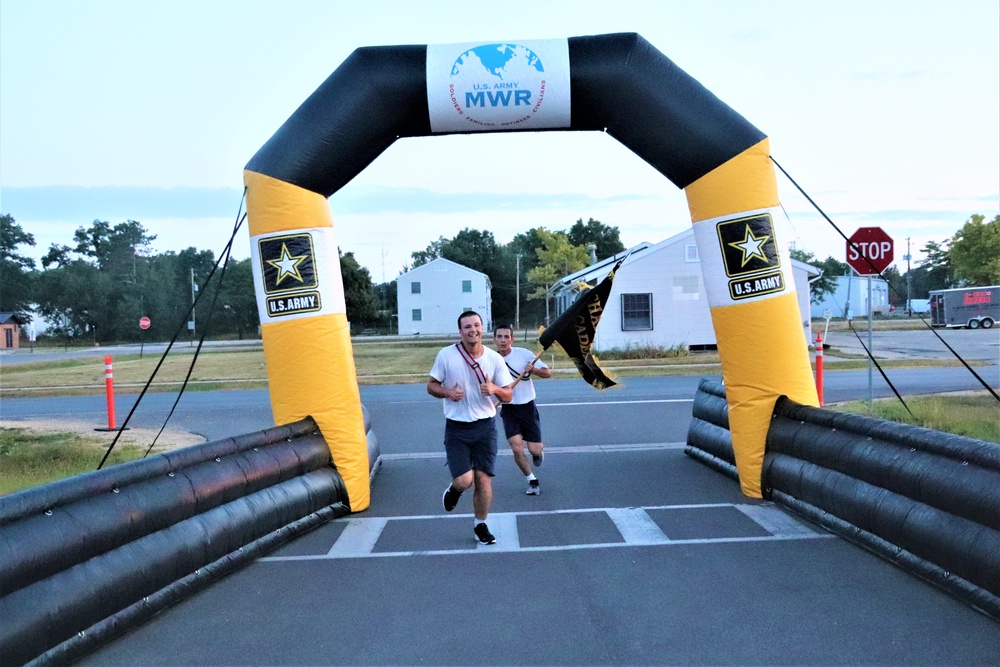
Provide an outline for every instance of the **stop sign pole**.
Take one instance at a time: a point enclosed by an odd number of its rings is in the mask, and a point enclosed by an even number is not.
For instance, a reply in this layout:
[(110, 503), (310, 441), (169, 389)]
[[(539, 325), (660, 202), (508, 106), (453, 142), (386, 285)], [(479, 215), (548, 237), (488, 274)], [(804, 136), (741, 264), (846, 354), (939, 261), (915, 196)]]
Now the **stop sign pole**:
[(872, 276), (881, 274), (892, 263), (894, 254), (894, 244), (892, 238), (879, 227), (860, 228), (848, 239), (846, 249), (846, 259), (849, 266), (860, 275), (867, 277), (868, 333), (868, 347), (869, 355), (868, 364), (869, 410), (871, 410), (874, 396), (873, 387), (873, 339)]

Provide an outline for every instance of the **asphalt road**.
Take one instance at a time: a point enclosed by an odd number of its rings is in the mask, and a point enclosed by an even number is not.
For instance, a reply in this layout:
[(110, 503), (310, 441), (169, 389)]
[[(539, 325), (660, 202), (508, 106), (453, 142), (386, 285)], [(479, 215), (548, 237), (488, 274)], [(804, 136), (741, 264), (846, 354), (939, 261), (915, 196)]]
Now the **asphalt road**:
[[(493, 665), (504, 664), (593, 665), (994, 665), (1000, 648), (1000, 625), (925, 582), (773, 505), (742, 496), (736, 483), (682, 454), (696, 378), (629, 378), (621, 389), (598, 392), (579, 380), (537, 381), (547, 452), (541, 469), (542, 495), (531, 498), (508, 453), (499, 459), (490, 524), (499, 541), (490, 547), (472, 542), (471, 499), (463, 496), (453, 514), (444, 513), (439, 500), (448, 479), (440, 444), (443, 422), (440, 405), (420, 385), (363, 387), (362, 395), (380, 439), (385, 462), (372, 487), (372, 504), (366, 511), (322, 525), (187, 599), (80, 661), (79, 665)], [(266, 392), (213, 392), (185, 395), (176, 425), (236, 432), (267, 425)], [(970, 386), (954, 369), (909, 370), (896, 381), (928, 391)], [(865, 390), (861, 371), (830, 374), (836, 393), (849, 397)], [(42, 413), (44, 398), (16, 403)]]
[[(439, 506), (448, 477), (441, 448), (443, 418), (440, 405), (419, 385), (362, 386), (362, 399), (372, 415), (385, 461), (373, 484), (371, 508), (317, 528), (176, 605), (80, 661), (80, 665), (253, 665), (520, 664), (609, 665), (615, 664), (992, 665), (1000, 651), (1000, 625), (933, 586), (771, 504), (743, 497), (736, 483), (682, 454), (698, 377), (625, 378), (620, 388), (599, 392), (575, 378), (536, 382), (548, 455), (539, 472), (543, 495), (530, 498), (509, 454), (500, 456), (490, 523), (499, 543), (480, 547), (472, 542), (471, 500), (465, 496), (451, 515)], [(188, 392), (182, 398), (170, 425), (216, 439), (273, 425), (267, 391)], [(92, 397), (2, 399), (2, 417), (91, 419), (103, 426), (104, 398)], [(976, 389), (979, 383), (961, 367), (890, 370), (890, 379), (904, 395)], [(835, 401), (867, 397), (867, 371), (827, 372), (826, 399)], [(134, 426), (160, 427), (175, 397), (170, 394), (148, 394), (135, 414)], [(118, 395), (119, 421), (131, 408), (136, 395)], [(995, 364), (980, 368), (996, 387), (1000, 382)], [(878, 375), (876, 396), (892, 395)]]

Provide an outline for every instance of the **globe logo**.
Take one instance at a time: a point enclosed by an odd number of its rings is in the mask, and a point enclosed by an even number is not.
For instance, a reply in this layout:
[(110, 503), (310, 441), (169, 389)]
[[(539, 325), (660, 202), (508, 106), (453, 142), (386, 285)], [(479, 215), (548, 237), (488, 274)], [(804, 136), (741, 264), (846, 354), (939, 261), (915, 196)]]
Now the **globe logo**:
[(514, 44), (491, 44), (477, 46), (462, 53), (452, 66), (449, 87), (453, 110), (468, 123), (466, 131), (517, 129), (532, 118), (543, 106), (545, 95), (545, 72), (541, 59), (529, 48)]

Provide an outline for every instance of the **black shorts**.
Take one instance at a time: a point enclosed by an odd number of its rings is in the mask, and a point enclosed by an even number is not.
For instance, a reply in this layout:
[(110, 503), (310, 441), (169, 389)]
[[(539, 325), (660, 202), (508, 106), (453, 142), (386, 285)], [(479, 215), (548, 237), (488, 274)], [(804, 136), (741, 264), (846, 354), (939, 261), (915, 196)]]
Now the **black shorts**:
[(505, 435), (508, 439), (519, 434), (525, 442), (542, 442), (539, 413), (534, 401), (523, 404), (504, 404), (501, 409), (501, 417), (503, 422)]
[(490, 417), (472, 422), (464, 422), (447, 420), (444, 441), (449, 469), (453, 478), (457, 478), (471, 470), (479, 470), (492, 477), (494, 473), (497, 450), (495, 418)]

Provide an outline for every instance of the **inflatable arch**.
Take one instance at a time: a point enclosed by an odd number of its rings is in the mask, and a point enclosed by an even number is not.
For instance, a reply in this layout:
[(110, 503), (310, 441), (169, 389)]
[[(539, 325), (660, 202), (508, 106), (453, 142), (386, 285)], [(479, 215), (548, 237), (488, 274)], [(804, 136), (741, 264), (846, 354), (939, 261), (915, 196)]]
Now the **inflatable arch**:
[(686, 192), (723, 369), (733, 443), (743, 494), (760, 498), (765, 438), (776, 399), (782, 394), (802, 404), (818, 405), (787, 250), (776, 225), (779, 202), (767, 137), (638, 35), (630, 33), (517, 42), (358, 48), (290, 117), (248, 163), (244, 172), (256, 288), (274, 417), (279, 425), (312, 416), (322, 431), (346, 486), (352, 512), (365, 509), (370, 503), (370, 469), (332, 217), (327, 200), (399, 138), (485, 131), (583, 130), (607, 132)]

